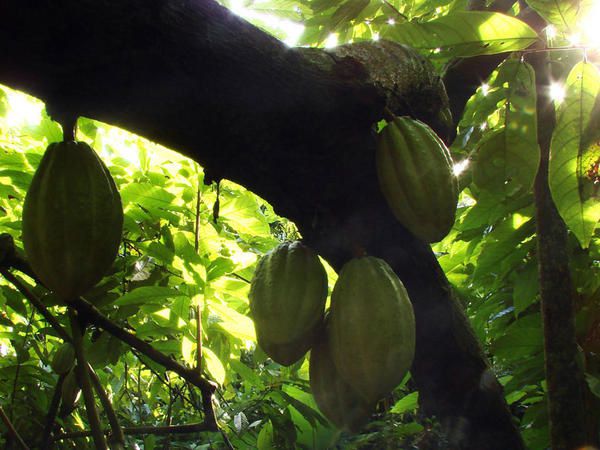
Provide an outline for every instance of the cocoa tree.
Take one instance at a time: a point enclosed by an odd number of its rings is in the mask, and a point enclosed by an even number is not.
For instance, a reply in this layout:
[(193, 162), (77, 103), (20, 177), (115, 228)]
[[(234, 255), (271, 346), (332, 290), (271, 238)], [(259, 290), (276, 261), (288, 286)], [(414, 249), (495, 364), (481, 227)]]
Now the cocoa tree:
[[(278, 213), (295, 222), (304, 240), (337, 270), (359, 250), (386, 259), (406, 285), (415, 311), (417, 323), (417, 350), (411, 373), (419, 393), (422, 414), (437, 417), (455, 448), (524, 448), (505, 401), (503, 393), (460, 304), (430, 246), (414, 237), (396, 221), (380, 193), (374, 165), (374, 124), (388, 114), (409, 115), (429, 123), (441, 136), (451, 139), (467, 99), (478, 86), (455, 86), (467, 74), (485, 78), (501, 60), (498, 56), (477, 56), (446, 71), (449, 99), (432, 66), (416, 71), (400, 45), (387, 41), (351, 44), (327, 51), (289, 47), (213, 2), (145, 2), (133, 0), (112, 5), (95, 2), (5, 2), (0, 9), (5, 24), (0, 31), (0, 82), (32, 94), (46, 102), (52, 116), (63, 121), (77, 115), (96, 118), (143, 135), (193, 158), (205, 168), (205, 181), (227, 179), (241, 184), (271, 202)], [(479, 51), (465, 50), (464, 56), (483, 54), (481, 47), (493, 47), (491, 54), (523, 49), (536, 40), (525, 28), (501, 44), (479, 43)], [(79, 306), (99, 328), (110, 330), (113, 325), (83, 302)], [(156, 360), (192, 380), (194, 376), (155, 355)], [(112, 330), (141, 351), (144, 343), (134, 342), (118, 328)], [(210, 397), (210, 386), (195, 379)], [(455, 123), (449, 120), (448, 106), (452, 107)], [(404, 42), (393, 31), (388, 37)]]

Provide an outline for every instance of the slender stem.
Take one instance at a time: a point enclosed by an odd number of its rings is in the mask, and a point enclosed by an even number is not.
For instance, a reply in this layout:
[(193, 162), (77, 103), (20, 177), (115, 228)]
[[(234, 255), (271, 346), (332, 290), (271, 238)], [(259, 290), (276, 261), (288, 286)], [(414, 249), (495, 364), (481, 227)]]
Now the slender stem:
[(81, 327), (78, 316), (74, 310), (69, 309), (69, 314), (73, 337), (73, 343), (75, 350), (77, 361), (75, 368), (77, 377), (81, 385), (85, 403), (88, 420), (90, 425), (91, 431), (95, 446), (97, 450), (105, 450), (108, 448), (103, 433), (101, 424), (96, 407), (92, 386), (87, 368), (88, 366), (83, 346), (83, 336)]
[(91, 382), (103, 406), (103, 408), (107, 416), (112, 432), (112, 434), (109, 440), (111, 444), (111, 449), (121, 448), (125, 449), (125, 438), (116, 413), (111, 401), (101, 383), (98, 376), (92, 367), (88, 363), (88, 370)]
[(66, 377), (66, 373), (60, 375), (57, 382), (46, 418), (46, 423), (42, 435), (40, 448), (42, 449), (49, 448), (51, 434), (59, 408), (61, 397), (63, 384)]
[(196, 252), (198, 252), (199, 245), (200, 229), (200, 215), (201, 195), (201, 191), (199, 182), (198, 181), (196, 201), (195, 210), (196, 208), (195, 214), (195, 218), (194, 239), (195, 237), (194, 243), (194, 247)]
[(199, 303), (196, 307), (196, 323), (197, 327), (196, 332), (196, 343), (197, 347), (196, 362), (196, 368), (199, 374), (202, 375), (202, 355), (203, 351), (202, 344), (202, 308)]
[(22, 450), (29, 450), (29, 448), (17, 431), (1, 406), (0, 408), (0, 418), (7, 428), (9, 433), (15, 440)]

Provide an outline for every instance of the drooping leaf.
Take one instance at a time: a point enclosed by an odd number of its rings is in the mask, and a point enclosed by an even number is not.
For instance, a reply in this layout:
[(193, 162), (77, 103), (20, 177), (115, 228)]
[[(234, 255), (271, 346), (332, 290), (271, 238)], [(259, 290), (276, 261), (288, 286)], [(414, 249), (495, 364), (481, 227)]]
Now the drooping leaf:
[(502, 116), (498, 124), (500, 128), (490, 133), (482, 140), (477, 156), (477, 161), (473, 170), (473, 180), (480, 187), (506, 197), (510, 197), (530, 192), (538, 169), (540, 154), (537, 142), (537, 124), (535, 72), (530, 65), (515, 59), (509, 59), (500, 66), (490, 86), (496, 92), (503, 92), (504, 96), (502, 103)]
[(572, 69), (566, 81), (566, 94), (564, 102), (559, 106), (556, 127), (552, 137), (549, 170), (549, 184), (553, 199), (561, 216), (569, 228), (575, 235), (583, 248), (587, 248), (600, 218), (600, 195), (598, 181), (598, 166), (600, 162), (600, 146), (596, 140), (589, 145), (584, 140), (584, 132), (587, 128), (596, 99), (600, 91), (600, 71), (591, 63), (581, 62)]
[(445, 16), (424, 23), (410, 22), (384, 26), (381, 32), (381, 36), (423, 51), (433, 52), (434, 56), (449, 57), (466, 57), (478, 55), (487, 55), (525, 49), (535, 42), (538, 38), (536, 32), (525, 23), (515, 18), (500, 13), (473, 11), (457, 11)]

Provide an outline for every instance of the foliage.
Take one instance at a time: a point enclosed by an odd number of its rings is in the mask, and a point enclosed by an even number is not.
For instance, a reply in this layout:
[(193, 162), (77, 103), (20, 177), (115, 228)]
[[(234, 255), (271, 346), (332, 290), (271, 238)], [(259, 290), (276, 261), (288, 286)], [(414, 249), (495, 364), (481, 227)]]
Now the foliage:
[[(530, 0), (526, 3), (541, 14), (558, 34), (541, 36), (515, 17), (520, 12), (516, 4), (507, 14), (466, 11), (466, 1), (434, 0), (389, 1), (361, 0), (268, 0), (227, 5), (267, 28), (281, 27), (266, 14), (301, 23), (300, 45), (322, 45), (383, 37), (412, 45), (434, 60), (440, 71), (455, 57), (513, 51), (468, 101), (451, 151), (455, 162), (461, 162), (461, 197), (455, 225), (450, 234), (433, 248), (503, 384), (507, 400), (530, 449), (543, 449), (548, 443), (535, 229), (532, 187), (538, 164), (535, 74), (527, 62), (528, 46), (535, 42), (558, 48), (550, 53), (557, 82), (566, 82), (565, 100), (557, 105), (558, 123), (553, 136), (550, 181), (555, 202), (569, 229), (569, 254), (576, 299), (578, 340), (590, 390), (600, 397), (600, 323), (599, 152), (597, 129), (600, 80), (597, 66), (567, 40), (592, 2)], [(257, 347), (247, 297), (257, 258), (280, 242), (299, 237), (293, 224), (276, 215), (272, 206), (233, 182), (205, 185), (203, 169), (190, 160), (128, 132), (87, 119), (79, 119), (79, 136), (99, 152), (119, 186), (125, 211), (124, 238), (111, 272), (87, 295), (111, 320), (135, 330), (137, 336), (192, 368), (195, 364), (197, 322), (202, 325), (203, 371), (220, 385), (215, 405), (219, 423), (235, 448), (406, 448), (428, 440), (443, 449), (444, 441), (437, 423), (417, 419), (417, 393), (411, 391), (409, 375), (394, 394), (380, 404), (372, 422), (356, 435), (340, 434), (320, 415), (309, 392), (307, 357), (287, 368), (270, 361)], [(21, 435), (32, 443), (41, 432), (58, 377), (51, 369), (52, 360), (63, 341), (12, 285), (2, 279), (0, 286), (0, 403)], [(183, 380), (99, 329), (92, 329), (85, 342), (90, 361), (107, 390), (123, 426), (178, 424), (200, 422), (202, 407), (198, 392)], [(47, 144), (61, 139), (61, 129), (44, 114), (42, 104), (2, 86), (0, 92), (0, 233), (10, 233), (19, 247), (23, 198)], [(172, 448), (220, 448), (224, 439), (218, 432), (166, 437), (128, 435), (130, 447), (159, 448), (169, 441)], [(89, 428), (80, 405), (72, 414), (59, 418), (60, 425), (70, 432)], [(24, 279), (33, 292), (42, 297), (65, 326), (64, 308), (30, 279)], [(61, 442), (62, 448), (86, 448), (84, 439)], [(336, 276), (328, 267), (330, 290)]]

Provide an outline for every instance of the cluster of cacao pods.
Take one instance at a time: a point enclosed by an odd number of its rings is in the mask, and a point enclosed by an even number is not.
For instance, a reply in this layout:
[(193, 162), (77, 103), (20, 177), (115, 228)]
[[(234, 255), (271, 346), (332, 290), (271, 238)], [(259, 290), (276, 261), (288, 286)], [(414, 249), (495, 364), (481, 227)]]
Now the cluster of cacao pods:
[(123, 220), (123, 211), (120, 196), (114, 181), (107, 168), (93, 149), (85, 142), (65, 141), (49, 145), (35, 173), (25, 199), (22, 220), (23, 243), (31, 268), (45, 286), (51, 290), (63, 301), (73, 300), (91, 289), (106, 273), (116, 257), (121, 239)]
[(283, 365), (290, 365), (298, 361), (311, 349), (310, 364), (310, 384), (316, 403), (328, 419), (339, 428), (354, 431), (368, 420), (377, 402), (399, 384), (409, 369), (414, 356), (415, 342), (415, 324), (412, 306), (402, 283), (386, 262), (378, 258), (366, 256), (352, 259), (343, 266), (333, 290), (329, 312), (325, 312), (327, 293), (327, 274), (316, 253), (299, 242), (281, 244), (262, 258), (259, 262), (250, 289), (250, 306), (259, 346), (275, 361)]
[(419, 121), (406, 117), (396, 117), (383, 128), (378, 137), (376, 158), (378, 177), (382, 192), (391, 210), (400, 223), (416, 236), (426, 242), (435, 242), (444, 238), (449, 232), (454, 224), (458, 198), (458, 182), (453, 170), (452, 160), (448, 148), (429, 126)]

